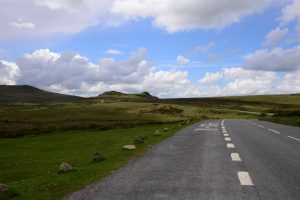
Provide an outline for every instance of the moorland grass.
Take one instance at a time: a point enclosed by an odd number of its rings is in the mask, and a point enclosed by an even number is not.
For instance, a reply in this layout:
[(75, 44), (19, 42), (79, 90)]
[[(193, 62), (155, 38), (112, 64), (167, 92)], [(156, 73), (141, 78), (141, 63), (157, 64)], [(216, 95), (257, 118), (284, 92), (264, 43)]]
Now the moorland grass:
[[(89, 130), (83, 131), (76, 131), (58, 132), (46, 135), (28, 136), (12, 139), (5, 138), (0, 139), (0, 181), (10, 186), (18, 195), (15, 199), (33, 200), (38, 199), (49, 200), (58, 199), (69, 193), (81, 188), (86, 185), (99, 180), (113, 171), (116, 170), (133, 158), (141, 155), (153, 145), (169, 137), (176, 131), (181, 128), (178, 123), (151, 125), (139, 126), (132, 128), (127, 128), (102, 131)], [(138, 144), (136, 151), (127, 151), (122, 149), (122, 145), (133, 144), (133, 140), (142, 136), (148, 136), (144, 144)], [(63, 162), (68, 162), (77, 170), (64, 174), (57, 174), (58, 166)], [(92, 156), (95, 151), (99, 151), (104, 156), (105, 160), (96, 163), (92, 161)], [(166, 127), (170, 128), (168, 132), (164, 132), (161, 136), (153, 136), (154, 131), (158, 129), (162, 130)]]

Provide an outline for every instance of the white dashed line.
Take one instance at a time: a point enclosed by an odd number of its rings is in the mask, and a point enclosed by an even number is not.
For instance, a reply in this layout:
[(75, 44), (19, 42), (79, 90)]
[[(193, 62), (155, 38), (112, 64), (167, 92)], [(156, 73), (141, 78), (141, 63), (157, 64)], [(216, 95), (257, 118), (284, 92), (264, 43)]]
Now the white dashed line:
[(226, 137), (228, 137), (230, 135), (228, 134), (222, 134)]
[(223, 131), (221, 132), (226, 133), (228, 132), (223, 130)]
[(300, 142), (300, 139), (290, 136), (286, 136), (292, 139), (296, 140)]
[(227, 143), (227, 148), (235, 148), (235, 145), (232, 143)]
[(279, 134), (281, 133), (277, 131), (272, 129), (268, 128), (268, 130), (274, 132), (278, 134)]
[(262, 128), (266, 128), (265, 127), (261, 125), (256, 125)]
[(194, 129), (194, 131), (217, 131), (218, 129), (202, 128), (198, 128)]
[(231, 141), (231, 138), (227, 137), (225, 137), (225, 141)]
[(231, 153), (232, 162), (233, 161), (242, 161), (238, 153)]
[(250, 176), (248, 172), (242, 171), (240, 171), (236, 174), (238, 174), (238, 177), (241, 185), (252, 186), (253, 184)]

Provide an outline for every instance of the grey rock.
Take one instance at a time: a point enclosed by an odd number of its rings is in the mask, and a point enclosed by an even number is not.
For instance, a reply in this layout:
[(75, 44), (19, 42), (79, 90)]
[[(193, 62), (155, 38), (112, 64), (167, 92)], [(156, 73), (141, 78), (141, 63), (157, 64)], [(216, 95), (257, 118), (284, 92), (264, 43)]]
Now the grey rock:
[(10, 188), (8, 186), (2, 183), (0, 183), (0, 192), (4, 192), (8, 190)]
[(93, 160), (96, 162), (102, 161), (104, 158), (102, 154), (97, 151), (93, 154)]
[(73, 167), (69, 164), (65, 162), (62, 162), (60, 166), (59, 165), (58, 173), (64, 173), (68, 172), (73, 171)]
[(161, 135), (160, 130), (156, 130), (154, 133), (155, 136), (157, 136)]
[(134, 145), (125, 145), (124, 144), (123, 149), (130, 150), (136, 150), (136, 146)]

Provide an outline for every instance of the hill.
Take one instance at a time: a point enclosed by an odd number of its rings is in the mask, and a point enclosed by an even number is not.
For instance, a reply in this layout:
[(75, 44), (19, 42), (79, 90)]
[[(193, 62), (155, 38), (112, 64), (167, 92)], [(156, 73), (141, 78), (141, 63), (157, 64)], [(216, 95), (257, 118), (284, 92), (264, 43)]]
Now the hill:
[(116, 91), (107, 91), (109, 92), (105, 92), (99, 95), (97, 98), (106, 100), (117, 101), (150, 101), (157, 100), (160, 98), (151, 95), (149, 92), (143, 92), (139, 94), (132, 94), (124, 93)]
[(14, 104), (35, 103), (47, 103), (68, 102), (72, 102), (85, 99), (81, 97), (62, 94), (45, 91), (31, 86), (25, 85), (0, 85), (0, 105)]

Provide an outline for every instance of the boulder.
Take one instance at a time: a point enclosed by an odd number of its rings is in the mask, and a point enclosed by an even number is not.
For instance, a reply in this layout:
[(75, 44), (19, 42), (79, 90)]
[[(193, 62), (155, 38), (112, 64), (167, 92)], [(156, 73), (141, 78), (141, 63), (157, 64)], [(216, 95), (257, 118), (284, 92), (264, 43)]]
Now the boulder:
[(124, 144), (123, 149), (130, 150), (136, 150), (136, 146), (134, 145), (125, 145)]
[(0, 183), (0, 192), (4, 192), (9, 190), (9, 187), (6, 185), (2, 183)]
[(93, 161), (98, 162), (103, 160), (104, 158), (102, 154), (97, 151), (93, 154)]
[(142, 136), (141, 135), (140, 139), (145, 140), (147, 140), (149, 137), (146, 135)]
[(72, 171), (73, 171), (73, 167), (69, 164), (65, 162), (62, 162), (59, 167), (58, 172), (59, 173), (66, 173)]
[(136, 138), (138, 139), (134, 139), (133, 143), (136, 145), (139, 144), (143, 144), (144, 142), (144, 140), (140, 138)]
[(156, 130), (154, 133), (155, 136), (157, 136), (161, 135), (160, 130)]

